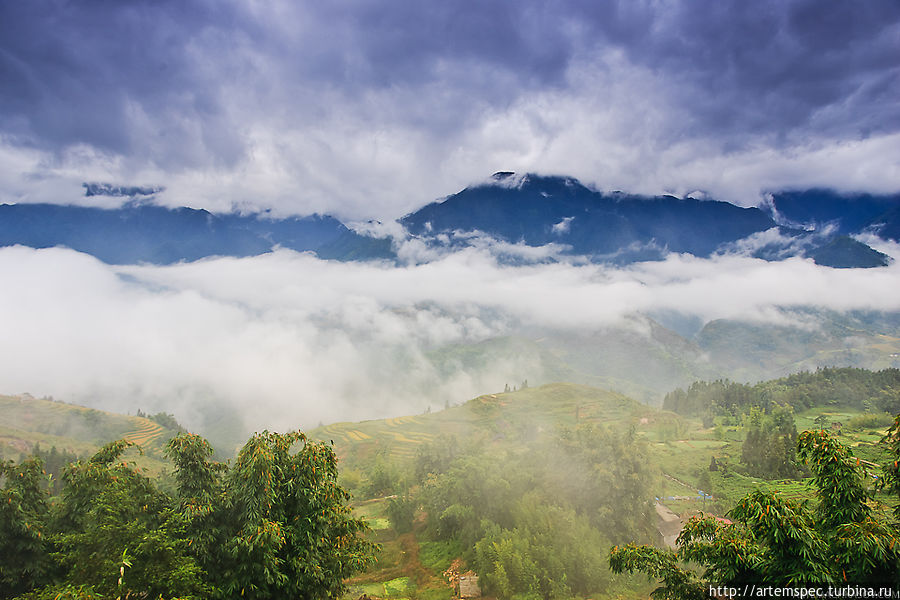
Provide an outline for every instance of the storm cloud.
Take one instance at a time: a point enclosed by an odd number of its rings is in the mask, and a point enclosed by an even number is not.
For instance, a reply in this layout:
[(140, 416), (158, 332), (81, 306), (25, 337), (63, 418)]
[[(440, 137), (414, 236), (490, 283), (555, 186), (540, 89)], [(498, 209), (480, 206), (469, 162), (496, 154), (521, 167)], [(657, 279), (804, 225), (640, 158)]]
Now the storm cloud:
[(758, 202), (760, 192), (780, 187), (816, 185), (850, 190), (895, 191), (899, 188), (900, 98), (900, 7), (890, 0), (863, 3), (772, 2), (509, 2), (378, 3), (359, 1), (328, 2), (72, 2), (4, 2), (0, 8), (0, 151), (9, 166), (0, 169), (0, 201), (103, 202), (79, 197), (83, 180), (166, 187), (158, 201), (219, 210), (269, 208), (282, 213), (326, 212), (345, 218), (392, 219), (500, 169), (571, 174), (600, 188), (653, 193), (703, 191), (744, 205)]

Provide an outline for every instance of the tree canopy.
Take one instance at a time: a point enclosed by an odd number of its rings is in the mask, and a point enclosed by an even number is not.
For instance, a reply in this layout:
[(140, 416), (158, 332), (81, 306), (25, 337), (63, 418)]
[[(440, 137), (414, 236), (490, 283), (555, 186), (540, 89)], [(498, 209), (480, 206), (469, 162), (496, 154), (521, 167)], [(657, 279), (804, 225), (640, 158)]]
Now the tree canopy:
[[(798, 454), (812, 474), (818, 502), (800, 501), (761, 491), (755, 491), (744, 498), (729, 513), (730, 523), (711, 517), (695, 517), (687, 523), (678, 539), (676, 552), (631, 544), (613, 547), (609, 560), (612, 570), (619, 573), (641, 571), (660, 580), (662, 585), (653, 593), (656, 598), (689, 599), (709, 598), (709, 586), (752, 584), (782, 586), (837, 584), (899, 585), (900, 581), (900, 535), (897, 522), (873, 501), (873, 491), (863, 483), (870, 475), (866, 464), (853, 456), (851, 450), (823, 431), (804, 431), (798, 438)], [(900, 456), (900, 418), (899, 414), (884, 441), (896, 459)], [(884, 469), (883, 487), (898, 494), (897, 461), (891, 461)], [(701, 574), (684, 567), (683, 563), (697, 563), (705, 569)]]
[(16, 560), (4, 560), (0, 566), (1, 598), (90, 598), (135, 595), (156, 598), (335, 598), (345, 590), (342, 581), (372, 563), (374, 546), (362, 537), (368, 526), (350, 515), (349, 496), (337, 483), (337, 462), (331, 446), (307, 441), (301, 432), (282, 434), (264, 432), (251, 437), (230, 466), (210, 461), (212, 447), (200, 436), (183, 433), (170, 440), (166, 452), (175, 465), (176, 490), (169, 495), (122, 455), (130, 443), (121, 440), (108, 444), (87, 461), (76, 461), (64, 470), (62, 494), (51, 503), (41, 485), (41, 460), (34, 457), (17, 466), (4, 464), (5, 485), (0, 513), (0, 553)]

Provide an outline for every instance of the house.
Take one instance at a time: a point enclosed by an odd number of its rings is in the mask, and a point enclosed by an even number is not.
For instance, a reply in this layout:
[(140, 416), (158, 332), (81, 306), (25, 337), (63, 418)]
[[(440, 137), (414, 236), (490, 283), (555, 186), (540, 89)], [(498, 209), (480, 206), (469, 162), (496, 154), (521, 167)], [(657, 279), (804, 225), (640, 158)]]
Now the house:
[(481, 596), (481, 590), (478, 583), (479, 579), (477, 575), (473, 574), (459, 575), (459, 595), (460, 599), (473, 598), (477, 598)]

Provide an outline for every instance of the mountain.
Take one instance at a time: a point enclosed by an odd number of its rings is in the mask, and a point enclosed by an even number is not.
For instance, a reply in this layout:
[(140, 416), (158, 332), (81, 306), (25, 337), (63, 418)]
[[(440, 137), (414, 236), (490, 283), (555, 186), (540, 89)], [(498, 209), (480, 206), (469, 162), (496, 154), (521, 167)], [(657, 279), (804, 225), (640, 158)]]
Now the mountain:
[(488, 389), (518, 386), (524, 381), (534, 385), (565, 381), (612, 390), (650, 405), (657, 404), (664, 393), (676, 387), (687, 387), (692, 381), (726, 379), (748, 383), (778, 377), (804, 370), (814, 371), (820, 367), (850, 366), (876, 370), (900, 367), (900, 313), (854, 311), (841, 313), (808, 307), (783, 310), (784, 324), (724, 319), (680, 325), (677, 315), (633, 315), (622, 323), (591, 330), (573, 331), (529, 329), (475, 343), (443, 346), (428, 352), (428, 357), (440, 379), (451, 380), (465, 376), (481, 382)]
[[(605, 193), (592, 190), (570, 177), (497, 172), (488, 182), (470, 187), (403, 217), (400, 221), (411, 234), (433, 240), (442, 234), (464, 245), (467, 238), (457, 233), (477, 231), (510, 242), (538, 246), (554, 243), (567, 246), (569, 254), (590, 256), (593, 260), (620, 264), (661, 258), (668, 252), (688, 253), (698, 256), (707, 256), (727, 250), (737, 242), (776, 228), (781, 235), (756, 252), (757, 257), (774, 260), (797, 254), (812, 258), (819, 264), (836, 267), (869, 267), (887, 265), (888, 257), (851, 238), (835, 241), (835, 236), (777, 222), (775, 213), (754, 207), (744, 208), (725, 202), (668, 196), (649, 197), (619, 192)], [(835, 204), (834, 213), (848, 215), (848, 233), (858, 233), (862, 228), (850, 226), (860, 223), (870, 224), (874, 209), (866, 209), (864, 218), (857, 217), (850, 206)]]
[[(552, 245), (559, 254), (588, 257), (591, 261), (616, 264), (663, 259), (670, 251), (704, 257), (737, 251), (770, 261), (799, 256), (813, 259), (817, 264), (838, 268), (877, 267), (887, 265), (890, 258), (851, 236), (873, 232), (885, 239), (900, 240), (900, 196), (843, 195), (827, 190), (788, 191), (771, 194), (761, 207), (741, 207), (717, 200), (597, 192), (571, 177), (497, 172), (487, 181), (427, 205), (399, 220), (410, 234), (429, 245), (452, 249), (465, 247), (484, 237), (534, 247)], [(0, 205), (0, 247), (19, 244), (37, 248), (64, 246), (93, 255), (110, 264), (146, 263), (165, 264), (214, 256), (253, 256), (281, 247), (314, 252), (321, 258), (343, 260), (396, 259), (391, 239), (361, 235), (330, 216), (276, 218), (269, 214), (214, 214), (202, 209), (161, 207), (152, 203), (161, 187), (85, 183), (85, 196), (127, 197), (127, 203), (116, 209), (50, 204)]]
[(841, 194), (831, 190), (812, 189), (803, 191), (785, 191), (772, 194), (769, 200), (764, 206), (773, 219), (795, 228), (802, 228), (808, 230), (819, 230), (831, 227), (839, 234), (850, 235), (870, 231), (878, 233), (882, 238), (900, 242), (900, 195)]
[(363, 255), (367, 258), (383, 258), (392, 256), (389, 240), (374, 239), (357, 234), (332, 217), (315, 215), (307, 217), (269, 218), (264, 215), (214, 214), (202, 209), (180, 208), (172, 209), (150, 204), (130, 202), (116, 209), (47, 204), (28, 204), (0, 205), (0, 247), (19, 244), (37, 248), (64, 246), (90, 254), (110, 264), (130, 264), (142, 262), (161, 264), (196, 260), (210, 256), (250, 256), (265, 253), (277, 246), (303, 251), (321, 252), (325, 257), (341, 259)]

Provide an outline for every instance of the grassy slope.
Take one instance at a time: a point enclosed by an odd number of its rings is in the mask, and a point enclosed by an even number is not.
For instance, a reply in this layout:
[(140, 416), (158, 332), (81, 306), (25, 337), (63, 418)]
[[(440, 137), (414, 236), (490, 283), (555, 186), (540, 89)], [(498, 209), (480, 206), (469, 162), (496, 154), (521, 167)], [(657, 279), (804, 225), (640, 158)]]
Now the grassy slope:
[(163, 468), (162, 457), (162, 446), (175, 433), (146, 418), (116, 414), (45, 399), (37, 399), (27, 395), (16, 396), (0, 396), (0, 412), (3, 416), (0, 422), (0, 459), (18, 459), (20, 455), (29, 453), (36, 443), (48, 451), (53, 445), (62, 450), (67, 450), (80, 456), (92, 454), (103, 445), (111, 441), (124, 438), (140, 446), (145, 455), (132, 458), (141, 466), (149, 469), (151, 473), (158, 472)]
[[(441, 412), (354, 423), (337, 423), (309, 431), (311, 439), (333, 441), (343, 469), (354, 468), (364, 472), (378, 454), (403, 469), (412, 465), (418, 446), (443, 434), (455, 435), (462, 445), (469, 443), (507, 447), (524, 447), (530, 439), (563, 425), (572, 426), (579, 420), (617, 429), (632, 428), (649, 443), (652, 459), (660, 473), (656, 483), (659, 496), (694, 496), (705, 471), (713, 493), (721, 499), (716, 505), (687, 499), (667, 502), (679, 514), (702, 509), (720, 511), (732, 505), (736, 499), (761, 486), (773, 487), (790, 496), (809, 496), (809, 490), (803, 481), (768, 482), (734, 473), (707, 472), (712, 456), (734, 465), (739, 464), (744, 433), (739, 427), (727, 427), (719, 432), (703, 428), (700, 422), (644, 405), (617, 393), (576, 384), (558, 383), (506, 393), (487, 394)], [(163, 469), (161, 446), (171, 433), (148, 419), (110, 413), (26, 396), (0, 396), (0, 457), (16, 459), (38, 442), (47, 449), (54, 445), (82, 455), (92, 453), (104, 443), (122, 437), (143, 445), (146, 455), (137, 459), (152, 471)], [(460, 549), (426, 539), (420, 526), (408, 534), (396, 535), (385, 515), (386, 500), (356, 502), (356, 511), (369, 520), (374, 530), (373, 537), (385, 547), (374, 570), (353, 580), (352, 594), (396, 598), (416, 597), (446, 600), (451, 594), (441, 575)], [(858, 456), (877, 461), (877, 450), (873, 445), (884, 431), (878, 428), (855, 431), (844, 428), (840, 440), (853, 446)], [(824, 413), (830, 421), (849, 422), (858, 412), (829, 408), (814, 409), (797, 415), (798, 432), (812, 427), (815, 417)]]
[(308, 433), (312, 439), (334, 442), (336, 451), (343, 464), (354, 468), (363, 467), (378, 453), (382, 453), (399, 465), (411, 464), (418, 445), (435, 440), (441, 434), (456, 436), (461, 443), (474, 442), (497, 444), (520, 443), (537, 433), (561, 425), (574, 425), (577, 405), (580, 420), (609, 424), (637, 423), (643, 415), (658, 412), (617, 393), (575, 384), (557, 383), (513, 392), (482, 395), (462, 405), (433, 413), (354, 423), (338, 423), (318, 428)]

